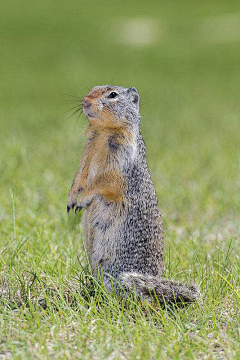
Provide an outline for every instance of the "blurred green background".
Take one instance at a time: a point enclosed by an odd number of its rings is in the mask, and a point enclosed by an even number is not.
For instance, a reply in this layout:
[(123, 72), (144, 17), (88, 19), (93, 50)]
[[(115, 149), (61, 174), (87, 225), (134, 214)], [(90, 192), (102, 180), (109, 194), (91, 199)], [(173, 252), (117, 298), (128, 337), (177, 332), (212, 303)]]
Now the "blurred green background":
[[(0, 7), (0, 280), (9, 286), (11, 295), (17, 292), (21, 277), (33, 273), (42, 279), (59, 284), (66, 278), (80, 270), (77, 257), (81, 252), (82, 231), (80, 222), (72, 214), (69, 220), (66, 213), (67, 194), (80, 159), (86, 122), (83, 116), (69, 116), (73, 111), (65, 112), (75, 105), (69, 95), (83, 97), (94, 85), (111, 84), (138, 88), (141, 100), (142, 130), (147, 148), (148, 162), (157, 191), (166, 231), (165, 246), (167, 276), (202, 285), (202, 293), (209, 291), (208, 303), (223, 299), (218, 273), (224, 266), (215, 268), (219, 249), (224, 252), (231, 248), (231, 262), (239, 272), (240, 191), (240, 2), (219, 0), (185, 1), (89, 1), (53, 1), (1, 0)], [(22, 320), (14, 312), (11, 336), (23, 344), (33, 331), (23, 330)], [(237, 344), (229, 335), (226, 349)], [(208, 354), (208, 345), (200, 341), (198, 346)], [(230, 325), (238, 316), (234, 315), (229, 320)], [(8, 292), (6, 301), (10, 303), (12, 299)], [(23, 332), (21, 337), (18, 332), (20, 327)]]

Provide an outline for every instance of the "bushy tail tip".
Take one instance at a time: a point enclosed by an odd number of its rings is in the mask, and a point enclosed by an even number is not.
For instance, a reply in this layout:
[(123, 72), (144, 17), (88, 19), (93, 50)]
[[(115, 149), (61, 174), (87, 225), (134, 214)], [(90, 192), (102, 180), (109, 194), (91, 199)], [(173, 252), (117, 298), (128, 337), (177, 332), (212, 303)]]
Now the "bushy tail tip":
[(123, 273), (120, 278), (120, 282), (124, 287), (135, 291), (137, 295), (149, 301), (157, 301), (162, 304), (165, 303), (175, 303), (184, 305), (184, 304), (196, 301), (199, 297), (199, 293), (197, 289), (194, 285), (186, 285), (179, 282), (168, 280), (169, 279), (158, 278), (154, 276), (135, 273)]

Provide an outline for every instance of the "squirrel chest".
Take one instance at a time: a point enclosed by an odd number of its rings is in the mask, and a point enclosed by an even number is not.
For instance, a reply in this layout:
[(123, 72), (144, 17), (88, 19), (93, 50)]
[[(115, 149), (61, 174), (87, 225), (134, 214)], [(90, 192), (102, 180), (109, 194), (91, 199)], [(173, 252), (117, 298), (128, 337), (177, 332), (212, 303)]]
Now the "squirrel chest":
[(107, 149), (108, 143), (108, 137), (104, 134), (98, 134), (91, 142), (91, 144), (88, 151), (89, 151), (89, 164), (87, 164), (89, 167), (87, 178), (87, 186), (90, 186), (93, 182), (94, 179), (103, 171), (106, 164)]
[(124, 202), (123, 195), (125, 186), (123, 177), (118, 168), (121, 161), (121, 155), (124, 138), (113, 133), (103, 133), (96, 136), (92, 141), (89, 148), (89, 169), (86, 183), (87, 189), (90, 187), (96, 188), (99, 195), (93, 200), (86, 210), (84, 221), (84, 225), (86, 236), (85, 242), (91, 265), (93, 269), (97, 270), (97, 264), (102, 264), (109, 265), (114, 262), (116, 255), (116, 237), (120, 236), (123, 218), (120, 214)]

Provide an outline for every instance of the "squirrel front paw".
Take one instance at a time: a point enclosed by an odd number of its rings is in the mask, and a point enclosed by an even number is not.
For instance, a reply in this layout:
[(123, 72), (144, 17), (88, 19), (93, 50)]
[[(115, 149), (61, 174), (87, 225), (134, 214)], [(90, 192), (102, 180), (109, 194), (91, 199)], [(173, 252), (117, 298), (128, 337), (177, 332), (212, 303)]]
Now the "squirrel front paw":
[(67, 212), (68, 214), (71, 209), (73, 210), (77, 204), (77, 198), (81, 191), (82, 191), (82, 187), (80, 187), (80, 188), (76, 190), (72, 189), (70, 190), (68, 194), (67, 208)]
[(92, 202), (95, 197), (94, 195), (90, 194), (88, 194), (90, 195), (84, 194), (81, 199), (79, 203), (77, 205), (75, 209), (75, 212), (76, 214), (78, 210), (79, 214), (81, 210), (89, 206)]

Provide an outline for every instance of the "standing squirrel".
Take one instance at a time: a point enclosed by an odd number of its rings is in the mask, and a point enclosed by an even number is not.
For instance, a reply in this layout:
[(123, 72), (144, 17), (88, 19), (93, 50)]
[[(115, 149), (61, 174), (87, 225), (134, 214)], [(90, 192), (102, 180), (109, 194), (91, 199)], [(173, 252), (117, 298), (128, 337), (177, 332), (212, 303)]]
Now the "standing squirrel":
[[(86, 140), (81, 161), (68, 195), (67, 212), (75, 208), (75, 212), (86, 208), (84, 223), (86, 249), (94, 276), (98, 275), (99, 268), (103, 275), (103, 280), (108, 291), (112, 291), (115, 284), (120, 284), (126, 289), (133, 289), (138, 296), (148, 300), (157, 297), (159, 302), (189, 302), (197, 300), (198, 294), (195, 286), (189, 286), (162, 278), (163, 265), (163, 226), (158, 207), (157, 195), (147, 166), (145, 145), (140, 130), (139, 95), (135, 87), (128, 88), (106, 85), (94, 87), (82, 101), (83, 111), (89, 122), (85, 134)], [(81, 194), (80, 202), (76, 198)]]

